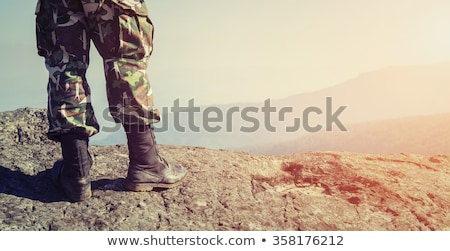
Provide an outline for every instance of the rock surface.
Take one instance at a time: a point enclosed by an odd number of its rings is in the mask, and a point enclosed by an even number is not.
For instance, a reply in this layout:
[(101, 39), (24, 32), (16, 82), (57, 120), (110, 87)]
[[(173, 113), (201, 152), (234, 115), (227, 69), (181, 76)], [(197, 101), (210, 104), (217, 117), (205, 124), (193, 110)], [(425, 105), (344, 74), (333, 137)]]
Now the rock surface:
[(347, 152), (311, 152), (280, 156), (266, 156), (233, 151), (213, 150), (204, 148), (160, 145), (161, 154), (170, 162), (176, 162), (185, 165), (189, 172), (182, 185), (173, 189), (139, 193), (124, 191), (122, 184), (127, 168), (127, 147), (123, 145), (89, 147), (95, 162), (92, 171), (94, 194), (90, 200), (78, 203), (69, 203), (64, 196), (50, 181), (49, 170), (55, 160), (61, 157), (59, 145), (46, 139), (47, 122), (44, 110), (26, 108), (0, 114), (0, 230), (450, 230), (450, 155), (425, 156), (403, 153), (387, 155), (364, 154)]

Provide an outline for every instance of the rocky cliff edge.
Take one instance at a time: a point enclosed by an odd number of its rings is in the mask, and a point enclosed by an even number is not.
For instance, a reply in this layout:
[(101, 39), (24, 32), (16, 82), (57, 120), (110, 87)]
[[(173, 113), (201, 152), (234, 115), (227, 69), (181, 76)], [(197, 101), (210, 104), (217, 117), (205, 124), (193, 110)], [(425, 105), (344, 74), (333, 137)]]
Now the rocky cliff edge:
[(160, 145), (161, 154), (170, 162), (176, 162), (186, 166), (189, 172), (182, 185), (173, 189), (140, 193), (125, 191), (122, 186), (127, 167), (127, 147), (123, 145), (107, 146), (91, 146), (90, 150), (95, 162), (91, 172), (93, 180), (93, 199), (79, 203), (69, 203), (62, 193), (50, 182), (49, 171), (54, 161), (61, 157), (59, 145), (46, 139), (47, 122), (45, 110), (27, 108), (0, 113), (0, 230), (261, 230), (450, 230), (450, 155), (425, 156), (403, 153), (380, 155), (345, 152), (310, 152), (279, 156), (256, 155), (244, 152), (217, 150), (195, 147)]

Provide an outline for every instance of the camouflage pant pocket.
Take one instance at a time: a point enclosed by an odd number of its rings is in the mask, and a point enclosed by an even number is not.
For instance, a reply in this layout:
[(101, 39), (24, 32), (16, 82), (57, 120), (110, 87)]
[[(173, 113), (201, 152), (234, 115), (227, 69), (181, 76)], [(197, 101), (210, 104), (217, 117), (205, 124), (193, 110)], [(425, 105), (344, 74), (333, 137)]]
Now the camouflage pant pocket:
[(153, 26), (150, 20), (147, 16), (137, 15), (139, 14), (130, 15), (128, 11), (125, 11), (125, 13), (119, 15), (118, 21), (119, 37), (118, 54), (123, 58), (133, 59), (138, 60), (144, 60), (149, 57), (152, 51)]

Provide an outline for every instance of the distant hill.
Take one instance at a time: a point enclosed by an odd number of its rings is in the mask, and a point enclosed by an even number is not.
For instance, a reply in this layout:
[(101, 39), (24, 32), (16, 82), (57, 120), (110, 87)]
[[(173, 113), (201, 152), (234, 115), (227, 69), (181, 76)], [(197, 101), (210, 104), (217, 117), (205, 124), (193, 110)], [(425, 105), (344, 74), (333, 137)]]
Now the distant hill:
[[(339, 117), (344, 125), (348, 125), (359, 122), (433, 114), (450, 113), (450, 63), (414, 66), (406, 66), (390, 67), (361, 74), (352, 79), (329, 88), (313, 92), (292, 95), (283, 99), (270, 99), (271, 104), (277, 111), (271, 113), (270, 121), (272, 126), (276, 128), (276, 132), (267, 132), (264, 124), (267, 119), (262, 111), (264, 100), (258, 103), (242, 103), (204, 106), (200, 107), (200, 112), (195, 113), (194, 124), (200, 128), (200, 132), (194, 132), (188, 128), (189, 123), (187, 114), (181, 114), (179, 123), (187, 129), (184, 133), (174, 129), (174, 115), (169, 111), (164, 119), (169, 130), (157, 134), (157, 141), (164, 144), (178, 145), (199, 146), (217, 149), (237, 149), (252, 150), (256, 146), (262, 146), (270, 144), (277, 144), (306, 135), (305, 129), (301, 128), (293, 133), (285, 133), (287, 127), (292, 126), (296, 118), (302, 119), (302, 112), (309, 107), (317, 107), (323, 111), (322, 115), (311, 114), (310, 123), (324, 123), (327, 97), (332, 97), (331, 113), (342, 106), (347, 106)], [(205, 109), (214, 106), (222, 111), (223, 121), (211, 123), (211, 126), (221, 126), (221, 130), (217, 132), (206, 132), (203, 126)], [(112, 133), (101, 133), (93, 138), (92, 143), (101, 145), (120, 144), (125, 143), (125, 137), (122, 131)], [(248, 114), (259, 121), (259, 129), (250, 133), (241, 131), (242, 126), (246, 127), (254, 126), (239, 115), (245, 107), (252, 107), (259, 110)], [(281, 122), (279, 111), (284, 108), (292, 108), (292, 112), (287, 112)], [(188, 104), (188, 100), (181, 100), (179, 105), (185, 108)], [(226, 113), (233, 109), (239, 108), (238, 112), (229, 115)], [(227, 123), (233, 125), (231, 132), (226, 131)], [(276, 88), (276, 82), (269, 88)], [(214, 112), (208, 116), (215, 116)], [(162, 127), (161, 123), (155, 126)]]
[(278, 101), (277, 105), (282, 106), (307, 107), (313, 105), (318, 105), (323, 104), (324, 97), (333, 97), (334, 101), (337, 105), (347, 105), (348, 108), (342, 118), (348, 123), (421, 115), (429, 115), (450, 112), (450, 67), (450, 62), (440, 64), (409, 66), (394, 66), (370, 72), (362, 73), (355, 78), (328, 88), (314, 92), (294, 95)]
[[(201, 128), (204, 121), (203, 111), (208, 107), (215, 106), (223, 112), (223, 121), (211, 124), (221, 126), (223, 130), (212, 133), (202, 130), (198, 132), (192, 132), (188, 127), (188, 122), (186, 114), (180, 116), (180, 123), (186, 127), (186, 132), (179, 132), (173, 129), (173, 114), (169, 113), (166, 120), (169, 125), (169, 130), (158, 135), (158, 141), (165, 144), (199, 146), (212, 148), (239, 149), (248, 149), (256, 145), (278, 144), (307, 135), (302, 128), (294, 133), (285, 133), (287, 127), (293, 125), (295, 117), (302, 119), (302, 112), (309, 107), (317, 107), (324, 112), (321, 116), (311, 114), (310, 123), (323, 123), (326, 105), (326, 97), (332, 97), (332, 112), (342, 106), (347, 106), (339, 117), (344, 125), (348, 125), (361, 122), (415, 116), (450, 113), (450, 63), (428, 65), (388, 67), (370, 72), (362, 73), (352, 79), (328, 88), (309, 93), (295, 94), (283, 99), (271, 99), (271, 106), (277, 108), (270, 118), (271, 124), (276, 128), (276, 132), (269, 132), (264, 128), (265, 118), (261, 109), (264, 105), (264, 100), (258, 103), (246, 103), (204, 106), (200, 107), (201, 111), (195, 114), (194, 123)], [(254, 107), (259, 111), (248, 114), (259, 121), (259, 129), (255, 132), (249, 133), (240, 131), (241, 126), (247, 127), (253, 125), (238, 114), (246, 107)], [(124, 142), (124, 137), (122, 133), (116, 133), (96, 136), (95, 143), (102, 144)], [(287, 107), (292, 107), (293, 111), (285, 114), (284, 121), (280, 121), (279, 111)], [(227, 113), (233, 107), (238, 107), (240, 111), (227, 117)], [(226, 123), (231, 123), (233, 127), (231, 132), (225, 132)], [(276, 88), (277, 84), (273, 82), (273, 86), (264, 86), (261, 88)], [(180, 106), (187, 106), (188, 100), (182, 100)]]
[(256, 146), (252, 149), (248, 149), (254, 152), (268, 154), (283, 154), (299, 152), (316, 151), (344, 151), (379, 154), (390, 153), (400, 153), (404, 152), (428, 155), (450, 153), (450, 113), (436, 115), (420, 116), (365, 122), (348, 125), (347, 132), (337, 131), (333, 132), (311, 133), (307, 135), (281, 143), (262, 146)]

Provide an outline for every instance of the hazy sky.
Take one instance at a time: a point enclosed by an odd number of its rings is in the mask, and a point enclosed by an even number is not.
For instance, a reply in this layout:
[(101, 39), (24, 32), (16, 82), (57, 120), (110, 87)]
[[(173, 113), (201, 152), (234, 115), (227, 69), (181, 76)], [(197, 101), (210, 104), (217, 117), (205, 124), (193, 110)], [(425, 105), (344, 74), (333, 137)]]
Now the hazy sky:
[[(155, 0), (147, 2), (155, 28), (154, 49), (149, 70), (158, 107), (170, 105), (174, 99), (180, 97), (181, 103), (187, 104), (187, 99), (196, 98), (196, 104), (205, 104), (260, 101), (270, 98), (281, 98), (294, 94), (316, 90), (341, 83), (362, 73), (394, 65), (411, 65), (436, 63), (450, 60), (450, 0), (379, 0), (375, 1), (351, 0), (238, 0), (217, 1), (205, 0)], [(0, 94), (0, 110), (8, 110), (26, 106), (41, 107), (46, 106), (46, 91), (47, 73), (43, 64), (43, 59), (38, 57), (35, 50), (34, 11), (36, 0), (3, 1), (0, 11), (0, 28), (2, 36), (0, 43), (2, 90)], [(106, 107), (106, 101), (101, 61), (94, 50), (91, 66), (88, 75), (93, 92), (93, 102), (97, 112)]]

